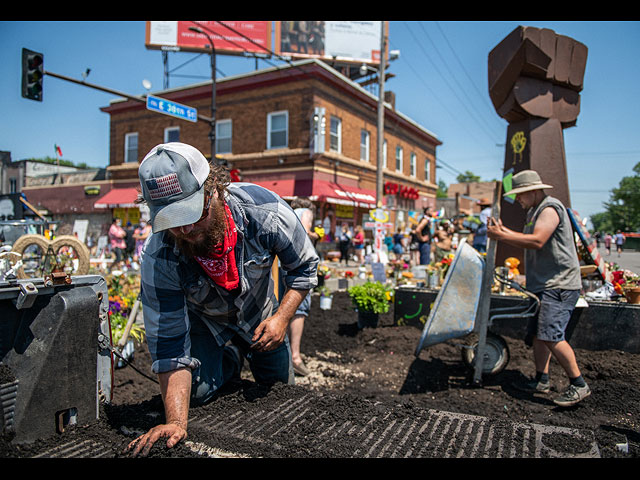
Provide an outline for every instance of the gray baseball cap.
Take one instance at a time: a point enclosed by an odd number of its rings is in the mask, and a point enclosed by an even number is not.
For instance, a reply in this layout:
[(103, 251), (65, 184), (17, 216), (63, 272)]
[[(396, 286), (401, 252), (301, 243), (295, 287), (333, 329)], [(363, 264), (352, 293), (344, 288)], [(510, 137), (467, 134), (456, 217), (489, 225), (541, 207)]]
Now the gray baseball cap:
[(209, 175), (210, 167), (209, 163), (199, 150), (190, 145), (176, 142), (157, 145), (143, 158), (138, 171), (143, 196), (150, 210), (150, 222), (154, 233), (168, 229), (192, 224), (198, 221), (202, 216), (204, 204), (204, 184)]

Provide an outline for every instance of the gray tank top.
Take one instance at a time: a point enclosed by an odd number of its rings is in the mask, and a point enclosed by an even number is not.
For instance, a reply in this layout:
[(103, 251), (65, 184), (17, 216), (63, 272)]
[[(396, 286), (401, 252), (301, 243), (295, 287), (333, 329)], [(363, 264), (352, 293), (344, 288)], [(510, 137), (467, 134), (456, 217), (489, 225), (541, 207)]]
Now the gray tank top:
[(551, 207), (555, 209), (560, 219), (558, 226), (544, 246), (539, 250), (525, 249), (526, 288), (533, 292), (539, 292), (550, 289), (580, 290), (582, 286), (579, 263), (572, 226), (564, 205), (558, 199), (548, 196), (535, 208), (530, 209), (527, 213), (527, 218), (523, 233), (528, 234), (533, 232), (536, 220), (544, 208)]

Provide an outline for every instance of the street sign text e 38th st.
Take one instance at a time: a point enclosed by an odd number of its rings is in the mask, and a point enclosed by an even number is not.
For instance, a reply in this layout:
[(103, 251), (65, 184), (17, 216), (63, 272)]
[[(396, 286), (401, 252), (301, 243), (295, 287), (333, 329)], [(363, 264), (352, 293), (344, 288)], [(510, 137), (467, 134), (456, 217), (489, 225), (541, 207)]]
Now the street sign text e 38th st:
[(193, 122), (197, 122), (198, 119), (197, 114), (197, 110), (194, 108), (161, 98), (152, 96), (147, 96), (146, 107), (149, 110), (161, 113)]

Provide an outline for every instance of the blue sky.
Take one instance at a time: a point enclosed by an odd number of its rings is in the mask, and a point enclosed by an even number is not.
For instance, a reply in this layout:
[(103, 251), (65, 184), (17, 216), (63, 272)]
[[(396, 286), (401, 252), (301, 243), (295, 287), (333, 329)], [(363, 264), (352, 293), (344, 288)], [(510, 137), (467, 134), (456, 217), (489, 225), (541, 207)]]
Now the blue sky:
[[(497, 115), (488, 97), (487, 62), (489, 52), (518, 25), (548, 28), (584, 43), (589, 50), (577, 126), (564, 130), (572, 206), (584, 217), (603, 210), (610, 193), (640, 160), (639, 128), (640, 96), (638, 85), (640, 74), (640, 22), (550, 21), (390, 21), (390, 50), (400, 50), (400, 58), (394, 61), (389, 71), (397, 76), (386, 82), (386, 89), (395, 92), (397, 109), (436, 135), (444, 143), (436, 150), (440, 166), (436, 175), (448, 184), (454, 183), (457, 173), (469, 170), (487, 180), (501, 177), (506, 138), (507, 123)], [(3, 73), (0, 77), (0, 92), (3, 108), (0, 132), (0, 150), (10, 151), (14, 160), (33, 157), (54, 156), (54, 144), (60, 145), (64, 159), (96, 166), (107, 166), (109, 156), (109, 116), (99, 110), (116, 96), (47, 76), (44, 81), (44, 102), (23, 99), (20, 94), (21, 51), (23, 47), (44, 53), (46, 70), (78, 79), (87, 68), (91, 69), (88, 82), (131, 94), (144, 95), (143, 78), (151, 81), (151, 93), (163, 90), (163, 66), (161, 52), (145, 48), (145, 21), (0, 21), (0, 63)], [(205, 55), (182, 52), (169, 54), (170, 88), (210, 79), (209, 58)], [(217, 60), (218, 76), (226, 76), (255, 70), (254, 59), (219, 55)], [(282, 63), (272, 58), (268, 62), (259, 60), (258, 69)]]

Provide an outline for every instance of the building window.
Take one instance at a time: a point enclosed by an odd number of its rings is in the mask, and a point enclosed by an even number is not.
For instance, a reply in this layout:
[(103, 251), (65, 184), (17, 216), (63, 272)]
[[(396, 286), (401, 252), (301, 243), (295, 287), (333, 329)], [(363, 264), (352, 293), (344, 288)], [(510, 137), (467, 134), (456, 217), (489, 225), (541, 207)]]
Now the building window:
[(396, 171), (402, 172), (403, 170), (403, 151), (402, 147), (398, 146), (396, 148)]
[(360, 159), (369, 162), (370, 160), (370, 136), (369, 132), (365, 130), (361, 130), (360, 154)]
[(417, 162), (416, 154), (412, 152), (410, 156), (410, 175), (413, 177), (417, 176), (416, 175), (416, 160)]
[(125, 163), (136, 162), (138, 161), (138, 133), (126, 133), (125, 136), (125, 157), (124, 159)]
[(430, 182), (430, 162), (428, 158), (425, 158), (425, 181)]
[(10, 178), (10, 193), (18, 193), (17, 188), (17, 179), (15, 178)]
[(227, 120), (216, 121), (216, 153), (223, 154), (228, 153), (232, 153), (232, 123), (231, 118)]
[(330, 150), (340, 153), (341, 151), (341, 119), (332, 116), (330, 120)]
[(180, 127), (167, 127), (164, 131), (164, 142), (166, 143), (175, 142), (179, 142), (180, 140)]
[(267, 135), (267, 149), (284, 148), (288, 147), (288, 111), (282, 111), (278, 112), (273, 112), (268, 114), (267, 125), (268, 130)]
[(387, 158), (387, 142), (385, 139), (383, 142), (383, 168), (387, 168), (387, 163), (388, 165)]

